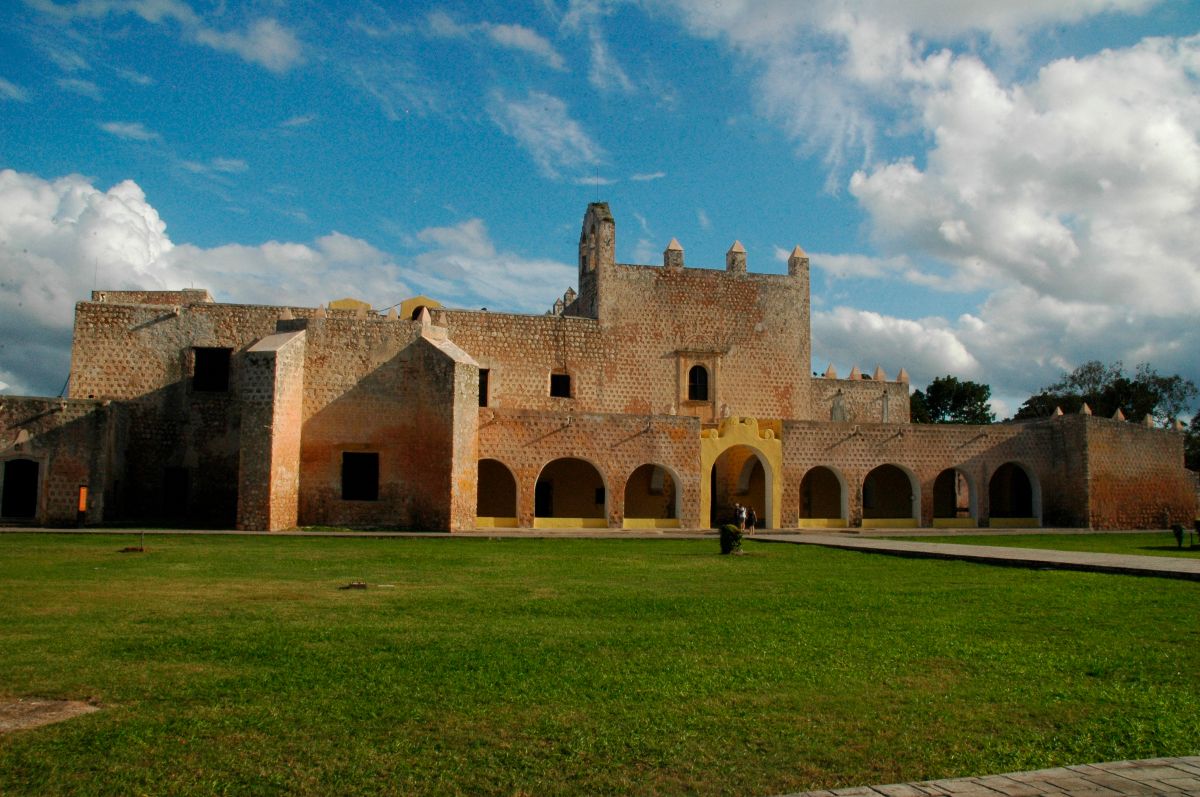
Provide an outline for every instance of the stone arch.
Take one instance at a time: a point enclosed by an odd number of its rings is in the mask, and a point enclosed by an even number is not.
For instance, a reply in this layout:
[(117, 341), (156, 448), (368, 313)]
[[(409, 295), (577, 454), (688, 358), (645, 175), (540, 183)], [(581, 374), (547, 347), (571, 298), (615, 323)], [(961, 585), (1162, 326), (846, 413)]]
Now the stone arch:
[(504, 463), (497, 459), (483, 458), (478, 461), (476, 523), (476, 527), (502, 527), (509, 528), (518, 526), (517, 516), (519, 503), (518, 486), (514, 474)]
[(938, 473), (933, 486), (933, 507), (932, 522), (934, 527), (947, 528), (969, 528), (977, 526), (977, 495), (969, 476), (964, 470), (957, 468), (948, 468)]
[(1036, 527), (1041, 525), (1041, 489), (1035, 474), (1021, 462), (1010, 461), (1002, 464), (990, 476), (988, 490), (989, 524), (993, 527)]
[(717, 428), (704, 429), (701, 434), (700, 522), (707, 522), (713, 517), (714, 495), (714, 470), (720, 457), (728, 450), (736, 446), (743, 446), (749, 449), (762, 465), (764, 485), (764, 511), (759, 516), (760, 528), (779, 528), (782, 486), (779, 476), (782, 472), (782, 446), (777, 429), (768, 424), (761, 428), (758, 420), (750, 417), (731, 417), (720, 419)]
[(26, 458), (13, 458), (3, 461), (0, 471), (0, 517), (12, 519), (32, 520), (37, 517), (39, 502), (41, 467), (38, 461)]
[(769, 465), (762, 453), (750, 446), (740, 444), (729, 447), (719, 455), (708, 474), (712, 499), (710, 515), (712, 524), (716, 526), (733, 521), (734, 505), (738, 504), (754, 509), (759, 528), (767, 528), (769, 490), (767, 469)]
[(623, 528), (678, 528), (680, 508), (680, 482), (673, 470), (657, 463), (647, 463), (636, 468), (629, 476), (625, 483), (624, 494), (624, 513)]
[(538, 474), (534, 490), (534, 528), (607, 528), (608, 506), (608, 491), (602, 472), (595, 464), (588, 460), (576, 457), (564, 457), (547, 462)]
[(827, 466), (815, 466), (806, 472), (800, 483), (800, 494), (799, 527), (846, 527), (848, 518), (848, 493), (845, 480), (841, 473), (834, 468)]
[(885, 463), (871, 470), (863, 480), (862, 491), (863, 527), (917, 527), (920, 516), (920, 486), (913, 473), (902, 466), (891, 463)]

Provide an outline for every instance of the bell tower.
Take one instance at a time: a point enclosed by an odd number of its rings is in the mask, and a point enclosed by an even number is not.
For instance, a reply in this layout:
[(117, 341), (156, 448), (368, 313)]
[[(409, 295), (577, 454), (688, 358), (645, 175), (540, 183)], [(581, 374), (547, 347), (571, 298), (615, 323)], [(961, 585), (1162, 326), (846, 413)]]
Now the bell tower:
[(598, 319), (600, 282), (603, 273), (615, 266), (615, 222), (607, 203), (595, 202), (588, 205), (583, 221), (579, 245), (578, 277), (579, 293), (577, 303), (577, 314)]

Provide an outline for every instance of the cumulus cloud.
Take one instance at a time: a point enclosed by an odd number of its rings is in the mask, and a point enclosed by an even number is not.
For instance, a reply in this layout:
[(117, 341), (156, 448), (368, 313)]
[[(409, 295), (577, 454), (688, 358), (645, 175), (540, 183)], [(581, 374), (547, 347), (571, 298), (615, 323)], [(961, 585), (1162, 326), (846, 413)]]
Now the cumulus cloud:
[(428, 228), (418, 233), (417, 239), (432, 248), (415, 256), (409, 277), (422, 291), (439, 296), (454, 296), (464, 304), (537, 313), (546, 311), (565, 290), (576, 282), (577, 273), (574, 266), (548, 259), (529, 259), (514, 253), (497, 250), (482, 220), (474, 218), (453, 226)]
[(498, 249), (480, 219), (423, 230), (416, 237), (417, 254), (404, 265), (367, 241), (335, 231), (307, 243), (271, 241), (257, 245), (230, 244), (209, 248), (171, 241), (166, 224), (135, 182), (126, 180), (105, 191), (78, 174), (50, 180), (5, 169), (0, 172), (0, 383), (0, 390), (21, 394), (57, 394), (68, 372), (74, 302), (87, 298), (92, 289), (175, 290), (192, 286), (208, 288), (218, 300), (276, 305), (315, 306), (342, 296), (356, 296), (380, 308), (420, 292), (433, 294), (450, 304), (543, 313), (575, 279), (575, 268), (557, 261), (527, 258)]
[(523, 99), (510, 99), (497, 90), (490, 98), (489, 112), (492, 119), (502, 131), (513, 138), (527, 150), (543, 175), (553, 179), (561, 178), (562, 172), (575, 172), (600, 164), (606, 154), (584, 131), (578, 122), (571, 117), (565, 103), (557, 97), (533, 90)]

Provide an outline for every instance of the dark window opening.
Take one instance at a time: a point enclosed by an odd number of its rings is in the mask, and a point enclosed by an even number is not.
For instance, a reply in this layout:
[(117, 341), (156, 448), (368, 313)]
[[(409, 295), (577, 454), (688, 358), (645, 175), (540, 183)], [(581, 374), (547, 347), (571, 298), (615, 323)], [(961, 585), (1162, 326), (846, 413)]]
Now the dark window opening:
[(423, 309), (427, 309), (425, 305), (419, 305), (414, 308), (410, 316), (411, 320), (418, 320)]
[(598, 505), (603, 505), (605, 502), (605, 488), (600, 487), (595, 489), (595, 499), (594, 503)]
[(378, 500), (379, 482), (379, 453), (366, 453), (344, 452), (342, 456), (342, 468), (341, 479), (343, 500), (373, 501)]
[(12, 518), (32, 518), (36, 516), (39, 478), (39, 465), (36, 461), (25, 459), (13, 459), (4, 463), (3, 472), (3, 493), (0, 499), (0, 516)]
[(232, 349), (226, 348), (208, 348), (196, 347), (194, 353), (193, 390), (201, 392), (227, 392), (229, 388), (230, 364)]
[(550, 377), (550, 396), (554, 397), (571, 398), (571, 378), (570, 374), (564, 373), (552, 373)]
[(489, 383), (490, 369), (480, 369), (479, 374), (479, 407), (488, 407)]
[(689, 370), (688, 381), (688, 399), (694, 401), (705, 401), (709, 400), (709, 377), (707, 369), (704, 366), (696, 365)]

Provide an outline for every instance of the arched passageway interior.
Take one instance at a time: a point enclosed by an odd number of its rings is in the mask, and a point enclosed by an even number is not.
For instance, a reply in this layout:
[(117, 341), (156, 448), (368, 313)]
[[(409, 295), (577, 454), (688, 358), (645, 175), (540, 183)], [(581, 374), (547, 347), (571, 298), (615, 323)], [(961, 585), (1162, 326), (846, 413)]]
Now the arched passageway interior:
[(27, 459), (11, 459), (3, 462), (3, 491), (0, 497), (0, 516), (15, 519), (27, 519), (36, 517), (38, 499), (39, 465), (36, 461)]
[(896, 465), (884, 464), (870, 471), (864, 480), (862, 489), (864, 526), (881, 525), (915, 526), (918, 518), (919, 496), (918, 488), (909, 474)]
[(515, 525), (517, 516), (517, 494), (516, 481), (510, 470), (500, 461), (493, 459), (482, 459), (478, 465), (477, 494), (477, 526), (480, 518), (491, 519), (491, 523), (482, 525)]
[(758, 528), (767, 528), (770, 509), (768, 502), (770, 487), (767, 471), (759, 454), (748, 446), (738, 445), (728, 449), (719, 456), (710, 472), (711, 500), (711, 523), (715, 527), (725, 523), (735, 522), (735, 504), (740, 504), (748, 508), (753, 508), (758, 519)]
[(974, 503), (969, 481), (964, 472), (954, 467), (942, 471), (935, 480), (933, 492), (933, 518), (935, 526), (946, 527), (971, 527), (976, 525)]
[(994, 473), (989, 482), (989, 513), (993, 526), (1018, 525), (1037, 525), (1040, 521), (1040, 510), (1036, 485), (1026, 470), (1017, 463), (1009, 462), (1000, 466)]
[(602, 527), (606, 525), (607, 511), (607, 498), (603, 478), (595, 466), (584, 460), (573, 458), (563, 458), (551, 462), (545, 466), (539, 475), (535, 487), (535, 526), (545, 527), (566, 526)]
[(626, 527), (649, 527), (679, 525), (676, 523), (657, 523), (637, 521), (657, 521), (676, 520), (678, 516), (678, 492), (675, 479), (666, 468), (653, 464), (646, 464), (637, 468), (630, 476), (625, 485), (624, 500), (624, 514)]
[(800, 526), (844, 526), (846, 522), (846, 498), (843, 483), (838, 474), (828, 467), (818, 466), (806, 472), (800, 484)]

